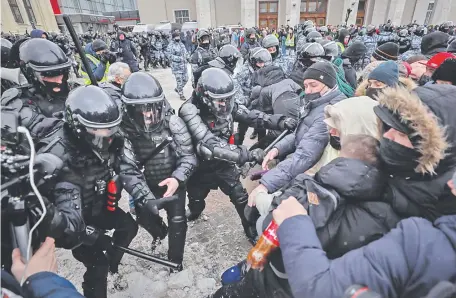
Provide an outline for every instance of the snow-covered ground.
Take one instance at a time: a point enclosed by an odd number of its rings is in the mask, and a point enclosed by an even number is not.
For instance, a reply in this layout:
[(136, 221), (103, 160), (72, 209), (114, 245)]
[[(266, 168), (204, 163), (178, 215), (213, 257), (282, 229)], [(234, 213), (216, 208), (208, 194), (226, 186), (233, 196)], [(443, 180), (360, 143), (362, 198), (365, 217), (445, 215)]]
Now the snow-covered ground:
[[(166, 267), (137, 258), (129, 255), (125, 255), (119, 268), (119, 273), (108, 277), (109, 281), (108, 288), (109, 297), (160, 298), (178, 298), (183, 297), (190, 298), (205, 297), (215, 291), (220, 285), (220, 275), (224, 270), (245, 258), (251, 246), (244, 235), (242, 227), (238, 216), (228, 197), (218, 190), (211, 192), (206, 199), (207, 205), (202, 217), (194, 222), (190, 222), (188, 226), (187, 239), (184, 258), (184, 271), (170, 274)], [(72, 257), (71, 251), (63, 250), (58, 250), (59, 274), (67, 278), (82, 292), (81, 285), (86, 268)], [(167, 98), (177, 111), (182, 102), (174, 91), (175, 81), (170, 69), (164, 69), (159, 68), (150, 71), (160, 82)], [(138, 234), (129, 247), (150, 254), (151, 244), (151, 237), (144, 229), (140, 228)], [(167, 246), (167, 237), (157, 248), (155, 253), (166, 259)], [(247, 179), (242, 182), (248, 193), (258, 184)], [(185, 97), (190, 97), (192, 89), (190, 80), (184, 90)], [(127, 211), (127, 194), (123, 193), (121, 205)], [(245, 143), (253, 142), (248, 138), (252, 130), (248, 131)]]

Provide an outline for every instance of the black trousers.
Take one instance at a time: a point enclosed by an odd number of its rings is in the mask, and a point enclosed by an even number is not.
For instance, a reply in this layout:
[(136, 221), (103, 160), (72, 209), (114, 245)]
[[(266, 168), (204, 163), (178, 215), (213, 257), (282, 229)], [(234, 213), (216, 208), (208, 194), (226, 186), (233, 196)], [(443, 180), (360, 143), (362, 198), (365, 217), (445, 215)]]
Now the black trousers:
[(219, 161), (211, 161), (210, 164), (200, 166), (188, 180), (187, 187), (189, 202), (188, 206), (192, 215), (199, 216), (205, 208), (205, 199), (210, 191), (210, 190), (219, 188), (222, 192), (230, 197), (230, 201), (234, 204), (236, 210), (241, 220), (244, 230), (248, 236), (255, 232), (250, 230), (252, 227), (245, 217), (244, 210), (248, 200), (248, 195), (240, 180), (240, 171), (235, 165), (227, 162)]
[[(81, 245), (72, 251), (74, 257), (85, 265), (86, 269), (82, 286), (84, 292), (84, 296), (88, 298), (94, 297), (101, 298), (107, 297), (107, 276), (109, 271), (113, 272), (117, 272), (120, 261), (123, 256), (123, 252), (112, 250), (105, 252), (98, 247)], [(101, 215), (95, 218), (86, 218), (86, 223), (105, 230), (110, 230), (115, 229), (113, 236), (113, 243), (127, 248), (136, 235), (138, 230), (138, 226), (130, 214), (125, 212), (118, 207), (115, 212), (110, 212), (106, 211)]]

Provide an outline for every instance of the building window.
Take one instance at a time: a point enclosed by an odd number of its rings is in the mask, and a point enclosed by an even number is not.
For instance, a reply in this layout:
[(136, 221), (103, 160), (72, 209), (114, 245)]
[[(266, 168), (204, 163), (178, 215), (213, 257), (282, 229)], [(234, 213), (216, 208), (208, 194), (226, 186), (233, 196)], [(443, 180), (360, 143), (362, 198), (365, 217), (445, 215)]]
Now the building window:
[(13, 14), (14, 18), (17, 24), (18, 23), (24, 23), (22, 16), (20, 11), (16, 0), (8, 0), (9, 5)]
[(300, 12), (306, 12), (311, 13), (322, 12), (326, 11), (326, 0), (302, 0), (301, 3)]
[(325, 24), (325, 18), (318, 18), (317, 21), (317, 25), (320, 26), (324, 26)]
[(275, 14), (278, 13), (278, 2), (276, 1), (272, 2), (260, 2), (259, 5), (259, 11), (260, 15), (262, 13), (268, 14), (266, 13), (271, 13)]
[(174, 12), (175, 18), (175, 22), (178, 23), (182, 24), (190, 21), (189, 14), (189, 10), (175, 10)]
[(428, 5), (427, 11), (426, 13), (425, 22), (424, 22), (426, 25), (429, 24), (430, 21), (432, 16), (435, 4), (435, 1), (433, 0), (431, 0)]
[(365, 9), (365, 4), (366, 4), (365, 0), (360, 0), (358, 4), (358, 11), (364, 11)]
[(36, 24), (36, 20), (30, 0), (23, 0), (24, 6), (28, 16), (31, 23)]

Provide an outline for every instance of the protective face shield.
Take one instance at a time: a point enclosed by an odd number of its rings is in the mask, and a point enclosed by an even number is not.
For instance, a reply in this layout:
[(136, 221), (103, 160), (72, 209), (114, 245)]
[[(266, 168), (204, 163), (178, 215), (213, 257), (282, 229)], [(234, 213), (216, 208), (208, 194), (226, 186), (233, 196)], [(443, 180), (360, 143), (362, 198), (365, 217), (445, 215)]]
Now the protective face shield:
[(207, 35), (205, 35), (201, 37), (200, 42), (200, 46), (205, 49), (208, 49), (210, 45), (210, 37)]
[(162, 122), (164, 118), (164, 102), (165, 101), (161, 100), (156, 102), (144, 104), (128, 105), (127, 108), (127, 112), (130, 117), (135, 124), (145, 132), (151, 132), (155, 130)]
[(85, 141), (90, 145), (92, 149), (96, 152), (104, 159), (109, 155), (109, 148), (113, 140), (112, 136), (118, 131), (118, 126), (110, 128), (92, 128), (86, 127), (86, 132), (84, 136)]
[(44, 92), (52, 97), (56, 96), (57, 97), (64, 97), (68, 95), (69, 91), (68, 79), (69, 75), (69, 68), (63, 68), (63, 69), (48, 71), (39, 72), (35, 71), (35, 76), (37, 80), (40, 84), (41, 88)]
[(222, 118), (226, 119), (227, 118), (231, 115), (234, 105), (234, 98), (232, 94), (228, 95), (229, 96), (223, 95), (210, 94), (208, 98), (210, 102), (210, 107), (213, 114), (218, 118)]
[(253, 55), (250, 59), (250, 64), (254, 69), (255, 70), (259, 69), (272, 63), (272, 58), (271, 54), (267, 51), (263, 49), (259, 51), (253, 54)]

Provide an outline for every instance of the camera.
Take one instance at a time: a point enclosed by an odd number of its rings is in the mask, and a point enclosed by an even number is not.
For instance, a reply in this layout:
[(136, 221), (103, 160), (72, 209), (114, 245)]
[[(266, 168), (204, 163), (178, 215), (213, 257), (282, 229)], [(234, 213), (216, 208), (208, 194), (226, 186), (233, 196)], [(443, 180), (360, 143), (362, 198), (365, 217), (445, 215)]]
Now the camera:
[[(9, 269), (11, 265), (11, 253), (14, 248), (19, 248), (25, 262), (29, 259), (34, 249), (38, 248), (44, 237), (40, 237), (38, 227), (44, 220), (47, 212), (46, 203), (50, 203), (39, 192), (38, 187), (56, 175), (63, 164), (61, 159), (51, 154), (42, 154), (36, 155), (32, 138), (28, 130), (20, 125), (19, 116), (13, 109), (6, 107), (1, 107), (1, 146), (0, 150), (1, 168), (1, 181), (2, 185), (1, 194), (2, 246), (2, 268)], [(23, 155), (20, 144), (24, 136), (30, 147), (30, 155)]]

